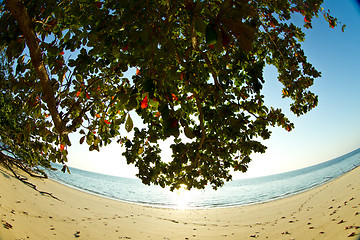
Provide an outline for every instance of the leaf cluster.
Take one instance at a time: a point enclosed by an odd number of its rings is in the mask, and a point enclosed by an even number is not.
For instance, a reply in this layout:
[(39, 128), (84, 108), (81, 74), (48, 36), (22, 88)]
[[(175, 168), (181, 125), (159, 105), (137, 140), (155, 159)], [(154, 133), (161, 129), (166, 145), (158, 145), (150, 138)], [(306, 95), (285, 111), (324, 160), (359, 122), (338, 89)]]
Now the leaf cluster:
[[(0, 32), (1, 49), (5, 52), (9, 66), (7, 75), (2, 78), (3, 131), (8, 137), (0, 139), (5, 145), (10, 146), (15, 155), (34, 166), (54, 161), (66, 163), (66, 147), (71, 145), (67, 134), (77, 131), (81, 134), (80, 143), (87, 143), (90, 150), (97, 150), (115, 140), (125, 147), (124, 155), (129, 164), (134, 164), (139, 170), (138, 177), (146, 184), (170, 185), (173, 190), (184, 184), (189, 188), (204, 188), (208, 183), (215, 188), (232, 179), (231, 170), (246, 172), (253, 152), (264, 153), (266, 148), (259, 140), (271, 137), (270, 126), (279, 126), (290, 132), (294, 126), (280, 110), (265, 105), (262, 90), (264, 82), (263, 70), (266, 65), (274, 65), (279, 73), (279, 80), (283, 85), (283, 96), (293, 100), (290, 108), (294, 114), (299, 115), (306, 113), (317, 105), (318, 97), (308, 89), (321, 74), (308, 61), (301, 46), (305, 36), (301, 27), (293, 24), (290, 19), (296, 14), (304, 15), (304, 28), (311, 28), (311, 20), (321, 12), (332, 28), (337, 25), (337, 20), (321, 8), (322, 0), (237, 1), (227, 0), (201, 1), (146, 1), (142, 0), (76, 1), (65, 0), (59, 1), (22, 1), (31, 21), (33, 30), (38, 38), (36, 43), (23, 34), (11, 3), (19, 0), (7, 0), (1, 5)], [(41, 49), (41, 59), (50, 80), (48, 84), (39, 75), (29, 42)], [(171, 159), (160, 159), (161, 143), (168, 139), (173, 139)], [(27, 158), (23, 154), (36, 151), (38, 160)], [(23, 152), (15, 146), (19, 141), (29, 145)], [(136, 114), (144, 122), (140, 126), (133, 119)], [(135, 72), (130, 80), (123, 75), (130, 71)]]

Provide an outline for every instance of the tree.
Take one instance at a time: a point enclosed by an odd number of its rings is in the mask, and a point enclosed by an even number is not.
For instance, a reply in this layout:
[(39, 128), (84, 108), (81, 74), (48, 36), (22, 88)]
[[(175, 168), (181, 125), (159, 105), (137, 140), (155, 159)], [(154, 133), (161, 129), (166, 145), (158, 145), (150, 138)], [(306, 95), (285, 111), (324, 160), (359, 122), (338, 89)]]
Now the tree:
[[(300, 43), (306, 38), (301, 28), (290, 21), (298, 13), (304, 17), (304, 28), (311, 28), (311, 20), (321, 14), (333, 29), (338, 24), (337, 19), (321, 8), (322, 0), (240, 1), (224, 0), (202, 1), (193, 0), (175, 1), (111, 0), (107, 1), (89, 0), (58, 0), (52, 1), (6, 0), (1, 4), (0, 35), (1, 50), (6, 52), (9, 73), (2, 77), (1, 92), (6, 105), (12, 106), (8, 120), (17, 119), (13, 114), (22, 118), (13, 124), (3, 126), (1, 140), (20, 159), (31, 167), (39, 165), (48, 166), (50, 161), (63, 163), (66, 171), (67, 147), (71, 145), (68, 135), (76, 131), (81, 134), (80, 143), (86, 142), (91, 150), (97, 150), (115, 140), (126, 147), (125, 156), (128, 164), (134, 164), (139, 170), (138, 177), (146, 184), (170, 185), (173, 190), (183, 184), (190, 188), (202, 188), (209, 183), (216, 188), (231, 179), (230, 169), (245, 172), (253, 152), (263, 153), (266, 148), (257, 139), (268, 139), (271, 133), (268, 127), (277, 125), (289, 131), (295, 127), (281, 111), (264, 105), (264, 96), (260, 93), (265, 80), (262, 73), (266, 64), (274, 65), (279, 73), (279, 81), (284, 85), (283, 97), (292, 98), (291, 110), (298, 116), (308, 112), (318, 104), (318, 97), (308, 89), (321, 74), (308, 62)], [(160, 142), (166, 139), (172, 139), (172, 161), (168, 162), (160, 158)], [(35, 157), (31, 159), (24, 157), (16, 145), (21, 142), (27, 145), (26, 152), (35, 152)], [(135, 126), (133, 119), (137, 114), (147, 127)], [(124, 77), (124, 72), (136, 69), (131, 79)], [(134, 137), (123, 135), (122, 126)], [(25, 131), (14, 131), (11, 126), (19, 127)]]
[[(56, 156), (56, 151), (51, 144), (46, 141), (39, 141), (40, 134), (37, 129), (41, 128), (50, 127), (51, 123), (49, 121), (45, 122), (43, 119), (39, 118), (33, 108), (38, 101), (38, 100), (32, 104), (30, 96), (27, 100), (23, 94), (13, 94), (12, 90), (14, 90), (10, 82), (6, 80), (10, 77), (9, 72), (9, 65), (7, 64), (4, 52), (0, 56), (0, 83), (1, 87), (0, 96), (0, 163), (2, 163), (9, 168), (14, 165), (29, 173), (31, 176), (45, 177), (46, 175), (44, 171), (37, 166), (40, 166), (51, 169), (49, 158), (54, 159), (60, 155)], [(28, 112), (28, 109), (31, 109), (31, 116)], [(14, 173), (18, 178), (20, 177)]]

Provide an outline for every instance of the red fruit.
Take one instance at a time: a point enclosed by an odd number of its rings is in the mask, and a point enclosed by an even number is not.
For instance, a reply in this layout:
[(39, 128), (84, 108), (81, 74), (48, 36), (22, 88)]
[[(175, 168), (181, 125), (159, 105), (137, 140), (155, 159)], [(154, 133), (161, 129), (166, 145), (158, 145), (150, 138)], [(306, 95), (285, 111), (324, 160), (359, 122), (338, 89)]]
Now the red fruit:
[(64, 55), (65, 54), (63, 50), (61, 53), (60, 51), (60, 55)]
[(140, 75), (140, 70), (138, 69), (136, 69), (136, 75)]
[(111, 124), (111, 122), (107, 120), (104, 120), (105, 123), (109, 125)]

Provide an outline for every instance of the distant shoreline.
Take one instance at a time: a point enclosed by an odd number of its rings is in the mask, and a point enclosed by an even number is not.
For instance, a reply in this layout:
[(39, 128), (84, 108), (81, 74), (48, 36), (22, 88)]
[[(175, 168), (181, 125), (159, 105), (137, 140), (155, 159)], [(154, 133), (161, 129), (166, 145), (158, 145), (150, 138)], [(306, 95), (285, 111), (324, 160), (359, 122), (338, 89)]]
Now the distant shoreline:
[[(360, 165), (353, 168), (334, 178), (330, 178), (323, 182), (315, 185), (311, 187), (302, 189), (298, 191), (280, 196), (275, 197), (268, 200), (263, 201), (244, 204), (217, 205), (206, 207), (190, 207), (184, 209), (188, 210), (201, 210), (221, 208), (233, 208), (261, 204), (279, 200), (285, 198), (289, 197), (306, 192), (335, 180), (345, 174), (357, 168), (360, 168)], [(136, 201), (124, 200), (108, 196), (88, 190), (80, 188), (56, 179), (49, 177), (49, 180), (56, 182), (69, 188), (89, 194), (99, 197), (121, 202), (122, 203), (133, 204), (141, 206), (148, 207), (168, 209), (173, 209), (177, 210), (176, 206), (168, 205), (157, 204), (137, 202)]]
[[(216, 191), (208, 188), (205, 192), (196, 190), (190, 192), (190, 201), (185, 205), (180, 208), (196, 209), (229, 208), (264, 203), (284, 198), (304, 192), (320, 186), (339, 177), (357, 165), (360, 149), (356, 150), (342, 156), (320, 164), (289, 172), (256, 178), (235, 180), (225, 184), (225, 186)], [(89, 172), (81, 169), (71, 168), (71, 176), (58, 171), (49, 173), (49, 177), (53, 180), (72, 188), (88, 193), (118, 201), (153, 207), (175, 209), (179, 208), (176, 201), (179, 196), (157, 186), (144, 186), (139, 179), (131, 179)], [(61, 168), (61, 165), (55, 165), (56, 168)]]

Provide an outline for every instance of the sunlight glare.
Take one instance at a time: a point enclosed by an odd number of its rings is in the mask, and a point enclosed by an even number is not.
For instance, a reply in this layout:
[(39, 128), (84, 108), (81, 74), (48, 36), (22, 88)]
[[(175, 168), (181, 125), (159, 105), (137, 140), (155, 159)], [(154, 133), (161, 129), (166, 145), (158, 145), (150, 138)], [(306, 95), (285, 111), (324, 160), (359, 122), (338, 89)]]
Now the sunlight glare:
[(174, 192), (175, 193), (174, 196), (175, 199), (174, 200), (177, 209), (186, 209), (190, 200), (191, 196), (190, 195), (190, 191), (188, 190), (186, 185), (182, 184), (181, 187)]

